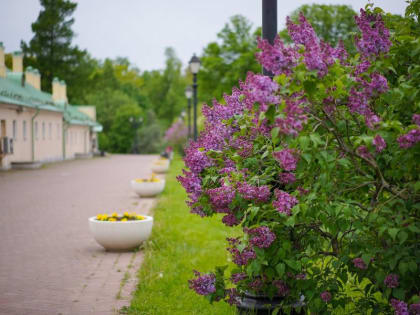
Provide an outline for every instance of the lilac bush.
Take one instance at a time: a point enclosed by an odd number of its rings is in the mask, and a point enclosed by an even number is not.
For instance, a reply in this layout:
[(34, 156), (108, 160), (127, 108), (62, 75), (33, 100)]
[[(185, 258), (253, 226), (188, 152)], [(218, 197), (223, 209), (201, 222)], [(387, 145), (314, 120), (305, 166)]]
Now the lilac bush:
[[(213, 273), (219, 288), (206, 294), (210, 301), (224, 300), (229, 303), (237, 304), (244, 292), (282, 297), (281, 307), (285, 312), (294, 307), (318, 314), (341, 312), (418, 314), (420, 285), (419, 201), (420, 197), (419, 165), (420, 155), (420, 94), (416, 92), (420, 82), (420, 51), (418, 13), (415, 5), (409, 5), (407, 17), (390, 32), (385, 23), (397, 23), (369, 6), (355, 18), (360, 31), (355, 40), (358, 55), (349, 56), (340, 43), (336, 48), (319, 40), (309, 22), (300, 14), (298, 25), (287, 19), (287, 25), (293, 44), (286, 46), (278, 37), (272, 45), (259, 39), (257, 60), (275, 75), (273, 79), (257, 74), (249, 73), (246, 80), (224, 98), (225, 104), (217, 103), (204, 107), (205, 127), (199, 138), (186, 149), (185, 165), (188, 169), (178, 179), (188, 193), (191, 212), (203, 217), (218, 215), (226, 226), (236, 226), (243, 232), (241, 236), (227, 239), (227, 249), (235, 266), (227, 277), (220, 267)], [(192, 285), (192, 289), (201, 294), (200, 288)], [(402, 42), (412, 48), (409, 54)]]
[(167, 130), (165, 133), (164, 140), (169, 144), (176, 148), (178, 151), (182, 152), (182, 151), (184, 147), (187, 142), (188, 130), (183, 120), (181, 119), (177, 119)]

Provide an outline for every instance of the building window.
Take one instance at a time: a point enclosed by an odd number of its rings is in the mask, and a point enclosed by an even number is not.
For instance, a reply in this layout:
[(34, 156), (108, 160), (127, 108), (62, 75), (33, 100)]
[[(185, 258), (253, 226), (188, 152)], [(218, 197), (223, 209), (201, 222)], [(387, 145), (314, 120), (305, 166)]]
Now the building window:
[(35, 122), (34, 125), (34, 129), (35, 139), (38, 140), (38, 122)]
[(22, 126), (23, 130), (23, 140), (26, 141), (27, 135), (27, 128), (26, 121), (23, 121), (23, 128)]
[(42, 139), (45, 140), (45, 122), (42, 122)]
[(17, 121), (15, 120), (13, 120), (12, 125), (12, 131), (13, 139), (16, 140), (17, 136)]
[(50, 121), (49, 126), (49, 138), (51, 141), (52, 137), (52, 124)]

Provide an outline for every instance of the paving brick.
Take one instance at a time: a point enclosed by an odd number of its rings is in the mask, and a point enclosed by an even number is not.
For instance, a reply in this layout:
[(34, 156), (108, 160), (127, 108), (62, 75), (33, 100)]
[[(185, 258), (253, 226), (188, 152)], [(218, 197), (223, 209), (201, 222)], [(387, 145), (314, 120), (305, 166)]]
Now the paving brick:
[[(0, 257), (0, 314), (63, 314), (116, 314), (118, 309), (129, 304), (132, 292), (136, 285), (136, 273), (143, 259), (143, 254), (130, 252), (120, 253), (106, 252), (94, 241), (89, 232), (87, 218), (101, 212), (109, 212), (117, 210), (128, 210), (148, 214), (155, 203), (155, 199), (148, 198), (140, 199), (131, 191), (130, 180), (137, 177), (145, 177), (151, 174), (150, 167), (157, 156), (112, 155), (111, 157), (72, 161), (50, 165), (40, 170), (1, 172), (0, 177)], [(126, 271), (130, 272), (130, 276), (121, 290), (121, 299), (116, 298)]]

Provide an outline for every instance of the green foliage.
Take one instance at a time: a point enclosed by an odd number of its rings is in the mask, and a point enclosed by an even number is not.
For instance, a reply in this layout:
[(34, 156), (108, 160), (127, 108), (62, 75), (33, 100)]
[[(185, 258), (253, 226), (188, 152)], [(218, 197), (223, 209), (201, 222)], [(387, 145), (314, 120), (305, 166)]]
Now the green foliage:
[(188, 289), (188, 281), (192, 276), (192, 269), (207, 269), (214, 265), (220, 265), (225, 261), (226, 253), (224, 248), (227, 229), (221, 226), (217, 221), (212, 219), (206, 220), (189, 216), (187, 207), (185, 203), (185, 193), (176, 181), (175, 176), (180, 173), (183, 164), (179, 157), (175, 157), (172, 163), (170, 171), (166, 178), (166, 187), (154, 212), (154, 225), (152, 235), (146, 245), (145, 252), (145, 259), (138, 274), (139, 284), (129, 307), (128, 314), (186, 314), (231, 315), (236, 314), (235, 308), (220, 304), (211, 305), (206, 301)]
[(230, 18), (230, 20), (217, 35), (219, 41), (209, 43), (205, 48), (201, 58), (202, 68), (198, 77), (199, 91), (200, 99), (210, 104), (213, 98), (221, 99), (224, 93), (229, 93), (239, 80), (244, 80), (248, 71), (259, 72), (261, 68), (256, 61), (254, 56), (257, 50), (256, 43), (257, 32), (252, 33), (252, 24), (243, 16), (237, 15)]
[[(357, 14), (349, 5), (330, 5), (316, 4), (308, 5), (306, 4), (301, 6), (290, 14), (290, 17), (293, 22), (297, 22), (299, 14), (301, 11), (313, 27), (319, 38), (329, 43), (334, 47), (342, 40), (347, 51), (352, 54), (356, 52), (353, 41), (353, 37), (357, 30), (354, 18)], [(291, 43), (291, 41), (286, 28), (280, 32), (280, 37), (287, 42)]]

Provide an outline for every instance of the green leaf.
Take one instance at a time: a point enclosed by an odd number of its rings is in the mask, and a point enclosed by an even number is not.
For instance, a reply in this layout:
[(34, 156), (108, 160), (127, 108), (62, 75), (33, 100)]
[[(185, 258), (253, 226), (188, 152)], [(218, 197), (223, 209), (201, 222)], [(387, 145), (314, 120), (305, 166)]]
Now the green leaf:
[(415, 261), (411, 261), (408, 263), (408, 267), (411, 272), (415, 273), (417, 270), (417, 265)]
[(407, 274), (406, 273), (408, 270), (408, 263), (404, 262), (400, 262), (398, 267), (399, 271), (403, 274)]
[(392, 295), (396, 298), (400, 300), (404, 300), (405, 298), (405, 293), (403, 289), (401, 288), (394, 288), (392, 291)]
[(391, 228), (387, 230), (389, 231), (388, 232), (392, 239), (395, 240), (396, 236), (400, 230), (397, 228)]
[(279, 263), (275, 268), (279, 276), (282, 276), (284, 274), (285, 270), (285, 265), (283, 263)]
[(400, 245), (404, 243), (407, 239), (408, 238), (408, 234), (404, 231), (402, 231), (398, 233), (398, 237), (400, 241)]
[(373, 256), (370, 254), (363, 254), (361, 257), (365, 264), (368, 265), (369, 265), (370, 262)]

